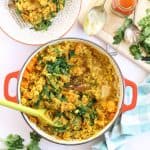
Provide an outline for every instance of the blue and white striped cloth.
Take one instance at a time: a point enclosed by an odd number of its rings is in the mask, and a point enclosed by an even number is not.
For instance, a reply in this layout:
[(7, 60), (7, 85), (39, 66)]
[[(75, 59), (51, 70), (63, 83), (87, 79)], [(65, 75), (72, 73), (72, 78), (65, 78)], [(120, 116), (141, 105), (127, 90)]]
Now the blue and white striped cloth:
[[(138, 99), (136, 108), (130, 111), (123, 113), (121, 116), (115, 123), (111, 130), (105, 133), (105, 141), (98, 143), (91, 148), (94, 150), (122, 150), (126, 143), (134, 137), (147, 132), (150, 132), (150, 76), (144, 80), (138, 87)], [(126, 98), (129, 98), (131, 94), (130, 91), (131, 93), (130, 89), (127, 88), (126, 91)]]

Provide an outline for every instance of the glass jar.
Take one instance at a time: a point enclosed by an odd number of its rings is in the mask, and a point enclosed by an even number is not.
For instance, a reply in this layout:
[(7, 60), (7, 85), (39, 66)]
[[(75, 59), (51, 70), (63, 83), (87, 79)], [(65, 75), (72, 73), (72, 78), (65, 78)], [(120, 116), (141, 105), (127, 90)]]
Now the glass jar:
[(134, 10), (137, 4), (137, 0), (112, 0), (111, 9), (112, 7), (112, 12), (122, 17), (127, 16), (128, 16), (133, 13)]

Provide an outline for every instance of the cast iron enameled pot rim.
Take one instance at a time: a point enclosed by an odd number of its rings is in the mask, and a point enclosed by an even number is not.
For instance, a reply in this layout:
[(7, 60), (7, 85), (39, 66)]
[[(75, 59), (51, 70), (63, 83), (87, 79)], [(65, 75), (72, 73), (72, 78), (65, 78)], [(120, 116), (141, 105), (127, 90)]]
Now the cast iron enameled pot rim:
[[(27, 118), (27, 116), (23, 113), (21, 113), (24, 119), (31, 129), (35, 131), (43, 138), (49, 141), (57, 144), (66, 145), (78, 145), (87, 143), (92, 141), (103, 135), (114, 123), (116, 120), (118, 116), (119, 118), (121, 111), (121, 107), (123, 103), (124, 99), (124, 95), (125, 85), (122, 73), (118, 65), (112, 56), (100, 46), (97, 44), (88, 40), (79, 38), (72, 38), (68, 37), (70, 38), (64, 38), (58, 39), (51, 41), (44, 45), (38, 48), (31, 54), (25, 62), (19, 73), (19, 79), (17, 85), (17, 100), (19, 104), (20, 102), (20, 84), (22, 80), (22, 76), (25, 69), (27, 65), (30, 61), (38, 52), (42, 50), (49, 45), (51, 45), (59, 43), (65, 41), (73, 41), (77, 42), (79, 41), (92, 46), (93, 44), (93, 47), (98, 47), (96, 48), (98, 52), (103, 52), (106, 56), (110, 58), (116, 71), (118, 71), (118, 75), (121, 80), (120, 92), (122, 95), (120, 97), (120, 101), (118, 105), (118, 109), (115, 115), (115, 116), (112, 121), (107, 124), (103, 129), (94, 136), (86, 140), (77, 141), (76, 143), (68, 143), (72, 141), (61, 142), (61, 139), (60, 142), (53, 140), (49, 139), (49, 138), (42, 135), (37, 131), (34, 128), (31, 124), (32, 124)], [(41, 130), (42, 129), (37, 129), (40, 130), (43, 132), (45, 132)], [(51, 137), (53, 137), (52, 135)]]

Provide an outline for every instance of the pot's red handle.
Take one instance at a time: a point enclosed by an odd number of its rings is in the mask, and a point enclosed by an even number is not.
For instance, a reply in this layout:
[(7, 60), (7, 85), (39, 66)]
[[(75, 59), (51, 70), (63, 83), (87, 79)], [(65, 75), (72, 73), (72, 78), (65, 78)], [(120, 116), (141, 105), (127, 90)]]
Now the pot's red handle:
[(9, 91), (9, 83), (12, 78), (14, 78), (18, 79), (19, 71), (15, 71), (17, 72), (8, 73), (10, 74), (6, 75), (6, 77), (4, 81), (4, 95), (6, 99), (13, 102), (17, 102), (17, 96), (10, 96)]
[(129, 80), (125, 79), (125, 86), (130, 86), (132, 89), (132, 100), (130, 105), (127, 105), (123, 103), (121, 111), (123, 112), (127, 112), (126, 111), (134, 109), (136, 107), (137, 99), (137, 85), (133, 82)]

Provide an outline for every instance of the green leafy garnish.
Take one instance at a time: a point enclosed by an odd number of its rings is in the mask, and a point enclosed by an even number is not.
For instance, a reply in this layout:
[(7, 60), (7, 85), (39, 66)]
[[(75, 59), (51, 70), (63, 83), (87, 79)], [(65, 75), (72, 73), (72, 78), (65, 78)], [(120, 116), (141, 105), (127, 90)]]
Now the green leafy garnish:
[(41, 136), (40, 136), (35, 132), (34, 131), (30, 133), (30, 137), (32, 140), (33, 141), (40, 142), (41, 138)]
[(39, 105), (41, 101), (41, 100), (45, 99), (49, 100), (50, 98), (50, 91), (47, 84), (45, 85), (44, 85), (42, 90), (39, 94), (38, 98), (34, 105), (34, 107), (40, 106)]
[(48, 27), (53, 23), (49, 20), (42, 20), (40, 23), (35, 25), (34, 28), (36, 31), (47, 30), (48, 30)]
[(56, 12), (51, 12), (51, 14), (50, 14), (53, 19), (56, 15)]
[(67, 99), (63, 94), (59, 99), (62, 101), (67, 101)]
[(128, 18), (126, 18), (124, 23), (123, 24), (116, 32), (114, 37), (113, 38), (114, 42), (113, 40), (113, 44), (119, 44), (124, 38), (124, 34), (126, 29), (132, 25), (133, 23), (132, 19)]
[[(139, 27), (140, 27), (140, 31), (139, 36), (137, 42), (131, 45), (129, 49), (131, 54), (133, 55), (135, 59), (140, 59), (144, 61), (147, 61), (148, 63), (147, 58), (150, 57), (150, 9), (147, 9), (146, 11), (147, 15), (141, 19), (138, 23)], [(124, 41), (124, 34), (125, 30), (133, 24), (133, 23), (132, 19), (129, 19), (127, 18), (124, 23), (117, 31), (115, 37), (114, 35), (114, 40), (113, 44), (119, 44), (123, 39)]]
[(24, 147), (24, 143), (23, 145), (24, 139), (20, 137), (21, 136), (14, 134), (16, 135), (11, 134), (7, 136), (5, 143), (8, 149), (8, 150), (12, 150), (23, 149)]
[(58, 117), (60, 117), (64, 115), (62, 112), (58, 111), (56, 113), (55, 111), (55, 116)]
[(55, 62), (47, 62), (47, 69), (48, 73), (55, 74), (68, 74), (70, 69), (70, 66), (67, 62), (67, 61), (65, 57), (57, 57), (57, 58)]
[(91, 108), (96, 102), (96, 99), (94, 98), (92, 99), (91, 99), (87, 105), (87, 107)]
[(54, 49), (54, 50), (58, 57), (59, 56), (61, 55), (61, 51), (57, 48)]
[[(49, 83), (49, 84), (51, 87), (51, 88), (50, 90), (47, 84), (43, 86), (43, 88), (41, 92), (40, 92), (37, 100), (34, 104), (34, 107), (38, 108), (37, 107), (39, 106), (40, 102), (44, 100), (50, 101), (53, 99), (51, 98), (58, 97), (59, 93), (60, 93), (60, 89), (53, 85), (54, 84)], [(65, 102), (65, 98), (63, 97), (59, 98), (63, 101), (64, 100)]]
[(138, 24), (139, 24), (139, 26), (143, 29), (146, 27), (150, 27), (150, 15), (149, 10), (145, 11), (147, 12), (147, 15), (140, 20)]
[(147, 10), (146, 8), (146, 13), (149, 14), (150, 14), (150, 8), (148, 8)]
[(30, 132), (30, 143), (27, 145), (26, 145), (22, 142), (24, 142), (24, 140), (21, 136), (16, 134), (12, 134), (8, 135), (6, 139), (2, 139), (0, 142), (5, 143), (3, 144), (7, 147), (3, 149), (12, 150), (24, 150), (22, 149), (27, 150), (41, 150), (39, 146), (39, 143), (41, 138), (37, 133), (33, 131), (34, 132)]
[(70, 86), (70, 82), (66, 82), (65, 84), (64, 82), (64, 87), (66, 88)]
[(90, 114), (90, 125), (93, 126), (94, 125), (94, 121), (97, 116), (97, 112), (93, 110)]
[(147, 9), (147, 16), (146, 16), (139, 21), (139, 23), (138, 23), (141, 28), (140, 37), (139, 35), (139, 40), (138, 44), (139, 44), (141, 51), (142, 49), (144, 53), (145, 51), (146, 56), (150, 56), (150, 9)]
[(82, 123), (82, 117), (81, 116), (77, 116), (72, 120), (71, 124), (73, 125), (73, 129), (77, 131), (79, 131), (81, 129)]
[(129, 48), (131, 53), (134, 57), (136, 59), (141, 59), (142, 56), (141, 53), (139, 45), (131, 45), (133, 46), (129, 46), (131, 47)]
[(40, 150), (39, 144), (41, 137), (35, 132), (31, 132), (30, 134), (30, 138), (31, 140), (28, 146), (27, 145), (27, 150)]
[(56, 127), (52, 128), (55, 129), (53, 130), (59, 133), (65, 132), (67, 130), (67, 126), (62, 126), (64, 127)]
[(75, 56), (75, 51), (74, 50), (70, 50), (69, 53), (69, 57), (68, 55), (69, 59), (74, 56)]
[(77, 107), (77, 109), (75, 111), (75, 113), (79, 115), (80, 116), (81, 116), (85, 115), (87, 111), (87, 107), (85, 106), (81, 106)]
[(17, 7), (16, 10), (15, 10), (18, 15), (22, 14), (21, 13), (21, 12)]

